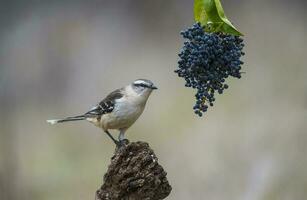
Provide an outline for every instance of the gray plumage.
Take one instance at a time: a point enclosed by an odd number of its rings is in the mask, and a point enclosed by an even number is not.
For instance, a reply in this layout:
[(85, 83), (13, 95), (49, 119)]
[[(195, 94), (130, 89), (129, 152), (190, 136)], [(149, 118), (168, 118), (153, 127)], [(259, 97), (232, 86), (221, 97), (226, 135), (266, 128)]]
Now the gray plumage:
[(109, 113), (113, 111), (115, 105), (115, 101), (123, 97), (122, 89), (118, 89), (112, 92), (106, 97), (98, 104), (89, 111), (88, 112), (84, 114), (84, 116), (89, 117), (98, 117), (104, 114)]
[(132, 83), (120, 89), (115, 90), (108, 95), (94, 107), (87, 112), (85, 114), (73, 117), (68, 117), (63, 119), (51, 120), (46, 121), (52, 124), (73, 121), (86, 120), (103, 129), (111, 138), (115, 143), (117, 142), (111, 135), (108, 131), (110, 129), (116, 129), (120, 131), (119, 139), (121, 142), (124, 138), (124, 134), (127, 129), (135, 122), (142, 113), (146, 104), (148, 98), (153, 90), (157, 89), (154, 85), (150, 80), (142, 79), (137, 79)]

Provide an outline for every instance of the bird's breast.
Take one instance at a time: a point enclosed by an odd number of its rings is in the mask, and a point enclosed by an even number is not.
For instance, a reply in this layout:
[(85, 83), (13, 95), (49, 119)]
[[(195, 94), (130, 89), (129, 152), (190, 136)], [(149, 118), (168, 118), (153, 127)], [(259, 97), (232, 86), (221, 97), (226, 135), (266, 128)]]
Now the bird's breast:
[(102, 116), (101, 119), (102, 126), (106, 129), (118, 129), (127, 128), (131, 126), (139, 117), (142, 113), (145, 105), (139, 104), (135, 102), (131, 101), (117, 101), (113, 111), (110, 113)]

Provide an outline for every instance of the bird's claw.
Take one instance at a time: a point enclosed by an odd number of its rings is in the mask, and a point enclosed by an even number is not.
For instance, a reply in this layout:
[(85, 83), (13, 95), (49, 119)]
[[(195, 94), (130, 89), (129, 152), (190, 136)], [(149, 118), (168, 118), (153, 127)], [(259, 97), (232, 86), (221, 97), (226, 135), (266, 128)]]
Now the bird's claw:
[(119, 148), (125, 146), (129, 143), (129, 140), (128, 139), (124, 139), (122, 140), (116, 141), (116, 146)]

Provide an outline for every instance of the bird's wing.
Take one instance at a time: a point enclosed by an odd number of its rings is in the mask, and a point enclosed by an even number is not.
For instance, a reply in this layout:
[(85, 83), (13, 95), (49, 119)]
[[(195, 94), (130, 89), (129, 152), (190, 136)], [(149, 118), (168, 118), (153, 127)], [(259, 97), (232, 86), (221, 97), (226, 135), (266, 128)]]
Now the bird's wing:
[(118, 89), (112, 92), (107, 96), (98, 104), (91, 109), (91, 110), (84, 114), (85, 117), (99, 117), (104, 114), (109, 113), (113, 111), (115, 105), (115, 101), (123, 97), (122, 89)]

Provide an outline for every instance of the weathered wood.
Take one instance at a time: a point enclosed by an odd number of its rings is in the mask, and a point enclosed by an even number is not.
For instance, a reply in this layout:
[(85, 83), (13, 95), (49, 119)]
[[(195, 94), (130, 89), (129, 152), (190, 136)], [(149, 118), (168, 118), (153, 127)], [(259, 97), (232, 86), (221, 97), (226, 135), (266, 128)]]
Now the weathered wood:
[(164, 170), (161, 165), (158, 164), (158, 159), (152, 150), (146, 142), (135, 142), (129, 143), (115, 150), (115, 154), (111, 159), (111, 163), (108, 168), (107, 172), (104, 176), (104, 182), (100, 189), (96, 193), (96, 200), (158, 200), (166, 198), (170, 193), (172, 189), (166, 177), (167, 174)]

